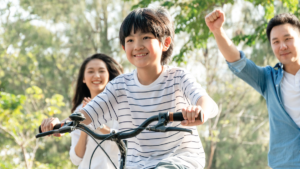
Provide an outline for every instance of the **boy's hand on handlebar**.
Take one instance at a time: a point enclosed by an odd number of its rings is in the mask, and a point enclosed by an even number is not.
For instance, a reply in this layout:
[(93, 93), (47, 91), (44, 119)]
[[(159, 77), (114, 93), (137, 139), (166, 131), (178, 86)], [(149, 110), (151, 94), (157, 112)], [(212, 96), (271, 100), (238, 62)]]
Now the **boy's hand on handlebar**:
[(219, 10), (215, 10), (212, 12), (207, 15), (206, 14), (205, 20), (206, 24), (210, 30), (212, 32), (213, 32), (217, 31), (221, 29), (223, 24), (225, 21), (225, 15), (223, 11)]
[[(50, 117), (52, 118), (44, 119), (41, 125), (41, 128), (42, 132), (45, 132), (53, 130), (53, 128), (56, 124), (60, 123), (59, 119), (58, 118)], [(59, 137), (63, 134), (58, 133), (54, 133), (56, 134), (53, 134), (54, 136)]]
[(183, 118), (186, 119), (180, 123), (184, 126), (194, 126), (203, 124), (204, 123), (199, 120), (200, 121), (195, 121), (195, 120), (199, 115), (202, 109), (200, 106), (188, 106), (187, 108), (183, 108), (182, 111)]

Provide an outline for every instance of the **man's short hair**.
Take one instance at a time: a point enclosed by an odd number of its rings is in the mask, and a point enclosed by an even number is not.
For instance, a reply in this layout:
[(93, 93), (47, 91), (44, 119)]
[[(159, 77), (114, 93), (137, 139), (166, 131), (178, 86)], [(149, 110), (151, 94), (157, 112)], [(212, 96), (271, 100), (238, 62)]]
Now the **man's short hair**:
[(275, 26), (282, 25), (288, 23), (292, 25), (293, 26), (298, 29), (298, 30), (300, 34), (300, 22), (298, 18), (294, 15), (289, 13), (281, 13), (283, 14), (279, 14), (273, 17), (269, 22), (266, 30), (267, 34), (267, 35), (269, 42), (271, 42), (270, 39), (270, 35), (271, 31)]

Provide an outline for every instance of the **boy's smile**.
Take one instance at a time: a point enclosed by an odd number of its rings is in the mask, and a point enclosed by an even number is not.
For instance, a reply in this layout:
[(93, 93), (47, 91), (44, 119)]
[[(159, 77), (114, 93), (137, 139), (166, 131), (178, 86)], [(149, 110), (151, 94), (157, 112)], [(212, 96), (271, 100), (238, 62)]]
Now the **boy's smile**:
[(161, 66), (161, 59), (162, 55), (163, 47), (160, 41), (151, 33), (144, 33), (140, 31), (138, 31), (134, 33), (132, 28), (131, 34), (125, 38), (125, 44), (124, 49), (126, 53), (127, 58), (131, 63), (137, 67), (137, 69), (143, 68), (150, 69), (154, 67)]

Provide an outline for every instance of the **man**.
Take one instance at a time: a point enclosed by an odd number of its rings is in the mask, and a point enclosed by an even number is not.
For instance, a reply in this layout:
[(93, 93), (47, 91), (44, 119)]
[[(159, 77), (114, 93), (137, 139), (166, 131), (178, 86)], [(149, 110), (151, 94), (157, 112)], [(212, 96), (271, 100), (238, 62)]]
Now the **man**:
[(232, 72), (250, 85), (262, 95), (266, 100), (269, 115), (270, 131), (270, 140), (268, 158), (269, 167), (276, 169), (291, 169), (300, 168), (300, 82), (300, 23), (296, 16), (289, 14), (280, 14), (271, 19), (267, 27), (267, 35), (273, 51), (279, 62), (275, 67), (265, 66), (267, 67), (259, 67), (249, 59), (247, 59), (242, 51), (238, 51), (230, 39), (226, 35), (222, 26), (225, 20), (225, 14), (220, 10), (216, 10), (206, 16), (206, 23), (210, 30), (214, 35), (218, 46), (221, 52), (227, 61), (229, 67)]

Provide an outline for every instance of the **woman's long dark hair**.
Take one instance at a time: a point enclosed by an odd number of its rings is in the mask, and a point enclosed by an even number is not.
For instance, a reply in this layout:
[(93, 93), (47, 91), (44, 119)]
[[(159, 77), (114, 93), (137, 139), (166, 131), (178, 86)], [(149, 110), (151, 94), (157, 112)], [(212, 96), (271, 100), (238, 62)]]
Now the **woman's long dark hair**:
[(72, 106), (71, 113), (73, 113), (76, 109), (82, 102), (85, 96), (86, 97), (91, 97), (91, 95), (90, 91), (87, 86), (86, 83), (83, 83), (84, 74), (86, 66), (91, 60), (96, 59), (102, 60), (106, 65), (108, 73), (109, 73), (109, 81), (110, 81), (119, 75), (123, 73), (123, 69), (121, 65), (116, 62), (113, 58), (106, 55), (105, 54), (97, 53), (86, 59), (85, 59), (80, 68), (80, 70), (78, 76), (76, 85), (75, 92), (72, 102)]

